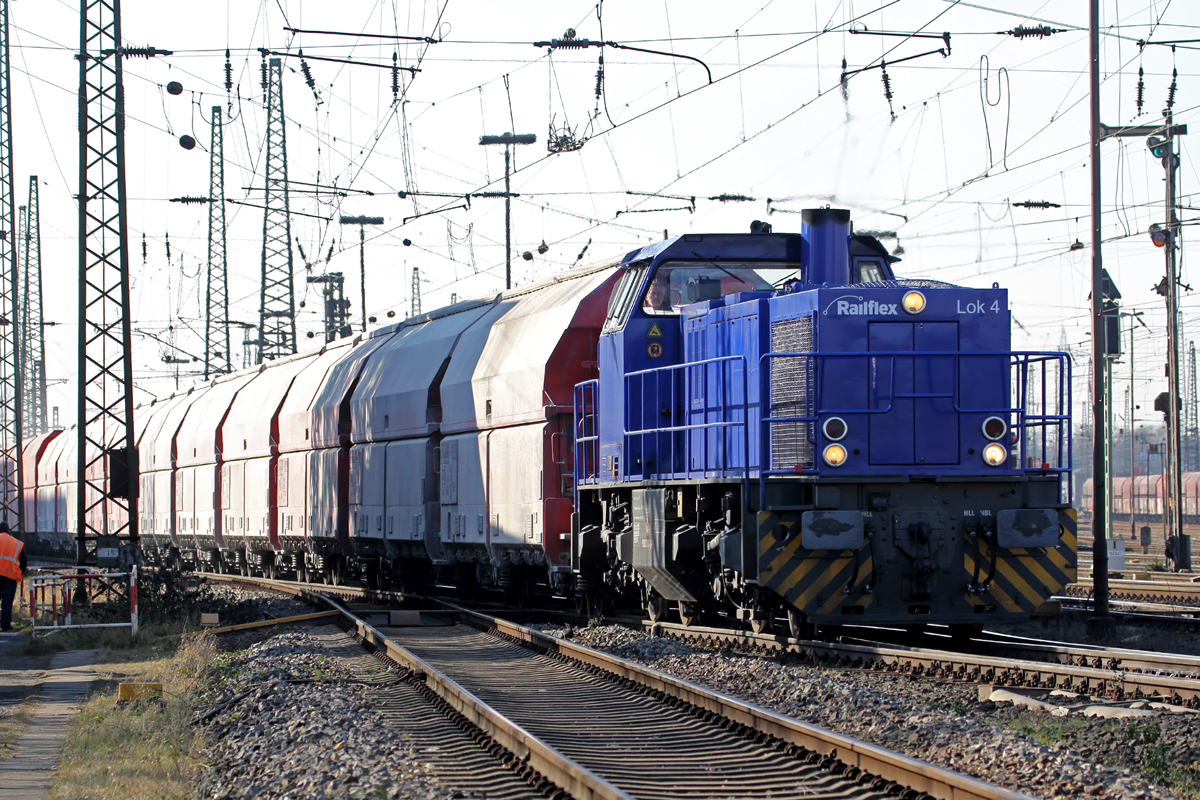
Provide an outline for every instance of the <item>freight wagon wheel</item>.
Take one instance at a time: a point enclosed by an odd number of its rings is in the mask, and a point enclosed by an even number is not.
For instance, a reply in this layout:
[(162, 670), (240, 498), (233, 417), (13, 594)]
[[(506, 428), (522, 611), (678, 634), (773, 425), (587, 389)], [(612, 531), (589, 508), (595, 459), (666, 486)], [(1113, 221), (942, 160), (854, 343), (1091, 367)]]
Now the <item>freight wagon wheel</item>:
[(681, 600), (678, 604), (678, 610), (681, 623), (685, 627), (694, 625), (698, 620), (700, 613), (700, 609), (697, 603)]
[(644, 607), (648, 617), (653, 624), (662, 621), (665, 617), (667, 613), (667, 600), (658, 594), (652, 594), (645, 602)]

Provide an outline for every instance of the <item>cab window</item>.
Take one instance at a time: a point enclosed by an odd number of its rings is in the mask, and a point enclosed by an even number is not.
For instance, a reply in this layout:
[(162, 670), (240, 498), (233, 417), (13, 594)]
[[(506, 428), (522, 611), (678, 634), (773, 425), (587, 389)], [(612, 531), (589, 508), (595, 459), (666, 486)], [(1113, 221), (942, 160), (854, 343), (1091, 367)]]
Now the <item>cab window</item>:
[(683, 305), (715, 299), (739, 292), (774, 291), (793, 281), (803, 281), (801, 264), (793, 262), (730, 262), (699, 263), (693, 262), (667, 262), (658, 267), (642, 295), (640, 308), (647, 315), (675, 315)]
[(878, 259), (872, 258), (855, 258), (855, 265), (857, 273), (854, 282), (861, 283), (872, 283), (881, 282), (885, 280), (882, 262)]
[(633, 304), (632, 300), (638, 289), (645, 271), (644, 266), (636, 265), (628, 268), (623, 271), (611, 295), (604, 330), (618, 330), (628, 316), (629, 311)]

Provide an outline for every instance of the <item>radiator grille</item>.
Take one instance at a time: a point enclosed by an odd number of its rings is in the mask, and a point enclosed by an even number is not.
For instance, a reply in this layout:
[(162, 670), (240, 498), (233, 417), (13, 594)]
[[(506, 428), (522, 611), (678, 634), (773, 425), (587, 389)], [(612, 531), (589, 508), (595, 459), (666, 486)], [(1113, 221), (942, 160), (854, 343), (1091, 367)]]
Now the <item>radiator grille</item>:
[[(775, 417), (799, 417), (811, 415), (810, 378), (814, 362), (808, 359), (796, 358), (771, 359), (770, 416)], [(771, 469), (813, 468), (814, 464), (813, 441), (815, 437), (815, 425), (811, 423), (784, 422), (771, 424)], [(813, 321), (811, 316), (773, 322), (771, 326), (771, 351), (778, 353), (794, 353), (813, 352)]]

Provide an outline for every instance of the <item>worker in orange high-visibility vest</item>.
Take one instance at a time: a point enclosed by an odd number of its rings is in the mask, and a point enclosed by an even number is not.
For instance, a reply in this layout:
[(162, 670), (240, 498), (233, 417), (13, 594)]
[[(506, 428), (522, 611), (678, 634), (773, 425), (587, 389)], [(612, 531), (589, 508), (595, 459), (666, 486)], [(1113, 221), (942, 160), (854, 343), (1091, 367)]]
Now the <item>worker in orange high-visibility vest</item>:
[(8, 632), (11, 628), (13, 603), (18, 585), (23, 582), (23, 577), (28, 569), (26, 556), (24, 551), (23, 542), (10, 535), (8, 522), (0, 521), (0, 631)]

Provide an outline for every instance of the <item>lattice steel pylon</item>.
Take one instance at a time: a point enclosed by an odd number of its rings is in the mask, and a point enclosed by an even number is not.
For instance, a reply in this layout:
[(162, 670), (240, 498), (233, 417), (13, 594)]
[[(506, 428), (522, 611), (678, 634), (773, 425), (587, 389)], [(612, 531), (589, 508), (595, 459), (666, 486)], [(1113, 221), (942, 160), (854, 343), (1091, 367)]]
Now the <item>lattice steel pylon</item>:
[(308, 284), (321, 284), (324, 304), (324, 336), (327, 343), (351, 335), (353, 329), (349, 323), (349, 303), (344, 298), (344, 275), (340, 272), (332, 272), (317, 276), (310, 276), (306, 278)]
[(23, 429), (26, 439), (49, 431), (43, 305), (38, 186), (37, 175), (29, 178), (29, 197), (25, 222), (20, 239), (20, 271), (22, 278), (22, 312), (21, 316), (22, 338), (22, 409)]
[(21, 419), (20, 337), (18, 309), (18, 266), (14, 251), (16, 212), (12, 170), (13, 164), (11, 125), (11, 98), (8, 0), (0, 0), (0, 99), (0, 267), (4, 274), (0, 274), (0, 369), (0, 448), (4, 460), (0, 467), (0, 514), (19, 535), (24, 529), (22, 491), (23, 485)]
[(78, 405), (78, 564), (88, 561), (88, 544), (95, 543), (98, 561), (102, 566), (120, 552), (123, 561), (138, 558), (138, 465), (133, 420), (128, 234), (124, 158), (124, 106), (122, 56), (160, 54), (153, 47), (131, 51), (122, 49), (119, 0), (82, 0), (79, 55), (80, 77), (78, 120), (80, 128), (78, 219), (79, 296)]
[(1190, 341), (1183, 391), (1182, 409), (1184, 446), (1181, 458), (1186, 472), (1200, 469), (1200, 410), (1197, 406), (1197, 374), (1195, 341)]
[(410, 316), (415, 317), (421, 314), (420, 276), (418, 267), (414, 267), (412, 273), (411, 300), (411, 311)]
[(295, 353), (297, 349), (295, 320), (294, 291), (288, 192), (285, 123), (283, 107), (281, 58), (272, 58), (269, 62), (267, 93), (268, 120), (266, 145), (264, 215), (258, 363)]
[(221, 105), (214, 105), (212, 109), (210, 160), (207, 299), (204, 380), (233, 371), (230, 348), (227, 271), (226, 224), (223, 187), (223, 126)]

